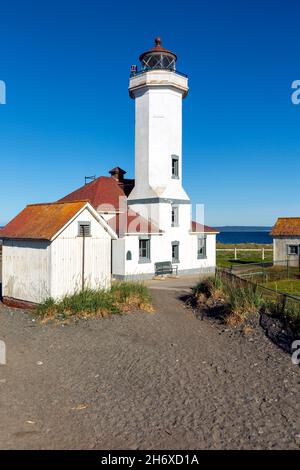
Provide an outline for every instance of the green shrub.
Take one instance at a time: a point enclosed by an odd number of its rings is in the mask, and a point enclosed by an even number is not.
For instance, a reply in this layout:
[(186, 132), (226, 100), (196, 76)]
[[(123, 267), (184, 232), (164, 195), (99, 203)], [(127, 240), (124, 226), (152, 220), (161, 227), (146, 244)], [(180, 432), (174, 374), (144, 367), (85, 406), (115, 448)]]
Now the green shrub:
[(112, 285), (109, 290), (101, 289), (86, 289), (82, 291), (75, 292), (74, 294), (65, 296), (60, 300), (56, 301), (51, 298), (47, 299), (37, 307), (36, 312), (39, 316), (46, 320), (53, 319), (64, 319), (72, 317), (101, 316), (126, 312), (136, 309), (140, 309), (149, 311), (153, 310), (151, 302), (151, 297), (148, 289), (143, 283), (125, 282), (119, 282)]

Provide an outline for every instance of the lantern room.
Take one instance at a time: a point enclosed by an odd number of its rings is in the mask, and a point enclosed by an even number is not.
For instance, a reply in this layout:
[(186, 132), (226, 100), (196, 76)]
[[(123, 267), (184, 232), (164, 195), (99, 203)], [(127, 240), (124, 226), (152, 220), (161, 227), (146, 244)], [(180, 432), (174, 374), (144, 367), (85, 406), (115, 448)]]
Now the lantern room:
[(162, 47), (161, 39), (158, 36), (155, 40), (155, 47), (147, 51), (140, 55), (139, 59), (141, 63), (141, 67), (142, 71), (155, 70), (159, 69), (175, 71), (176, 69), (176, 64), (177, 56), (172, 52)]

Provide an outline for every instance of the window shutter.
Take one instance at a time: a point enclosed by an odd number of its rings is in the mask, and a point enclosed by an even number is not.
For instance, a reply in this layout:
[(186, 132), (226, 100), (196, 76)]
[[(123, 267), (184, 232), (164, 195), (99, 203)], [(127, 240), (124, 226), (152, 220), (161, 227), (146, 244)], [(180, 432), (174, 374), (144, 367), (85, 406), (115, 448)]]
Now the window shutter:
[(83, 236), (87, 237), (91, 236), (91, 223), (89, 222), (79, 222), (78, 236), (83, 237)]

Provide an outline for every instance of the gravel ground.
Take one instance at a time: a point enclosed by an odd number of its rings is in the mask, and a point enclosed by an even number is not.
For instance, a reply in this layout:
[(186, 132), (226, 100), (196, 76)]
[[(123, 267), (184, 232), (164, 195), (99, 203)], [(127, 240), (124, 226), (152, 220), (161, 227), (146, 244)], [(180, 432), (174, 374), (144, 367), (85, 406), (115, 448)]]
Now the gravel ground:
[(227, 329), (208, 319), (200, 320), (179, 300), (180, 292), (162, 284), (153, 284), (153, 295), (156, 313), (137, 313), (79, 322), (70, 326), (42, 325), (33, 321), (32, 315), (0, 305), (0, 338), (7, 343), (7, 364), (0, 367), (0, 449), (119, 449), (299, 449), (300, 439), (298, 398), (299, 394), (300, 369), (292, 364), (290, 356), (271, 343), (259, 327), (254, 333), (245, 336)]

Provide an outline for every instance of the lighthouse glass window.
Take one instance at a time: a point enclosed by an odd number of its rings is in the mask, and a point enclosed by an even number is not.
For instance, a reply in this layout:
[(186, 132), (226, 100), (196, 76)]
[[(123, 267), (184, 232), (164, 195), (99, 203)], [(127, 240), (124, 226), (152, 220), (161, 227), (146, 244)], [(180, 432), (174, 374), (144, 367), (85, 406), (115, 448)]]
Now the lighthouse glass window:
[(172, 178), (175, 179), (179, 178), (179, 171), (178, 156), (174, 155), (172, 155)]

